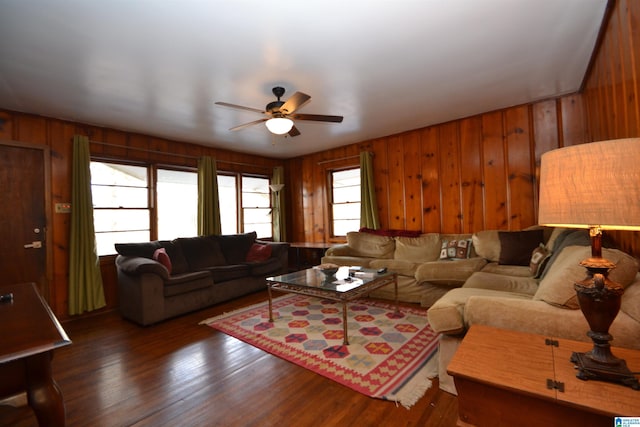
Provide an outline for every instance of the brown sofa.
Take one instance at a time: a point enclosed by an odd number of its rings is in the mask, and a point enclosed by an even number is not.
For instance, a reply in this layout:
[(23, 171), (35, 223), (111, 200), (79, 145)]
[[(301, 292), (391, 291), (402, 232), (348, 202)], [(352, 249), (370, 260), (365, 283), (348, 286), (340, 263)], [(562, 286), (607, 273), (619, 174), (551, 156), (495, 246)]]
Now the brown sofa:
[(156, 241), (140, 243), (116, 244), (118, 255), (115, 262), (117, 267), (119, 308), (122, 316), (141, 325), (147, 325), (264, 289), (266, 277), (287, 273), (289, 243), (276, 243), (256, 240), (256, 232), (233, 235), (215, 235), (187, 238), (178, 238), (171, 241)]

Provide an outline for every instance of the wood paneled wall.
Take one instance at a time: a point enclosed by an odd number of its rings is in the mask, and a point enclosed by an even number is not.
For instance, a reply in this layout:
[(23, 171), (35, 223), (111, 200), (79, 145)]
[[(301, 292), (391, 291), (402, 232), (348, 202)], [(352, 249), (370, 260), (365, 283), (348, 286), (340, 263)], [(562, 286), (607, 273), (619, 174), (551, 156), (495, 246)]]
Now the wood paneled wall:
[[(582, 95), (587, 117), (587, 129), (590, 141), (597, 141), (640, 136), (640, 0), (618, 0), (614, 2), (604, 36), (585, 83)], [(640, 258), (640, 232), (609, 232), (618, 245), (624, 250)]]
[[(87, 135), (91, 141), (101, 142), (91, 144), (91, 154), (109, 158), (125, 159), (177, 166), (197, 167), (197, 158), (205, 155), (217, 158), (219, 170), (271, 175), (273, 167), (283, 165), (282, 161), (223, 150), (216, 149), (143, 135), (26, 114), (0, 110), (0, 139), (40, 144), (49, 146), (51, 151), (51, 174), (50, 178), (52, 193), (49, 216), (53, 239), (53, 273), (49, 280), (49, 302), (56, 315), (62, 319), (68, 318), (68, 279), (70, 214), (54, 213), (53, 204), (71, 201), (71, 176), (72, 138), (74, 134)], [(114, 257), (102, 257), (101, 266), (108, 310), (117, 307), (117, 282)]]
[(483, 114), (451, 122), (351, 145), (290, 160), (288, 185), (292, 212), (289, 228), (292, 240), (311, 241), (330, 241), (327, 174), (330, 170), (358, 165), (358, 152), (373, 151), (376, 189), (379, 213), (383, 228), (418, 230), (425, 232), (466, 233), (489, 229), (518, 230), (537, 223), (537, 174), (541, 153), (555, 148), (585, 141), (585, 115), (580, 95), (572, 95)]
[[(536, 176), (541, 154), (554, 148), (593, 141), (640, 136), (640, 0), (614, 0), (604, 27), (603, 37), (596, 51), (582, 91), (565, 97), (507, 109), (360, 143), (291, 160), (288, 168), (291, 203), (289, 226), (291, 240), (330, 241), (327, 206), (327, 173), (328, 169), (357, 165), (359, 159), (336, 160), (357, 155), (362, 149), (375, 153), (376, 186), (381, 221), (384, 228), (404, 228), (412, 230), (450, 232), (472, 232), (485, 229), (519, 229), (536, 223), (538, 190)], [(640, 258), (640, 232), (609, 232), (611, 236), (622, 249)]]

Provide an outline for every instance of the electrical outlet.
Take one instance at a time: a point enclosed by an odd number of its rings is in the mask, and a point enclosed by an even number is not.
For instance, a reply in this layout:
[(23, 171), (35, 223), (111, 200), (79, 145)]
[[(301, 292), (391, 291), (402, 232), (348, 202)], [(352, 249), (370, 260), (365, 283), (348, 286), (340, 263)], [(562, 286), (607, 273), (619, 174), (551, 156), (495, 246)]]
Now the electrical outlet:
[(56, 203), (55, 206), (55, 212), (58, 213), (70, 213), (71, 211), (71, 203), (67, 202), (68, 203)]

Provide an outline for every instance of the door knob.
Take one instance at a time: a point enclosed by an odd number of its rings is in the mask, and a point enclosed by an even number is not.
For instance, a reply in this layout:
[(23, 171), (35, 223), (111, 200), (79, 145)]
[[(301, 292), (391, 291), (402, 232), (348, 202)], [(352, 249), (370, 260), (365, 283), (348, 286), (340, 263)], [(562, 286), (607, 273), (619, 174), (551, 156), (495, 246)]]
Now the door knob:
[(42, 242), (40, 241), (35, 241), (29, 244), (25, 244), (24, 247), (25, 248), (41, 248), (42, 246)]

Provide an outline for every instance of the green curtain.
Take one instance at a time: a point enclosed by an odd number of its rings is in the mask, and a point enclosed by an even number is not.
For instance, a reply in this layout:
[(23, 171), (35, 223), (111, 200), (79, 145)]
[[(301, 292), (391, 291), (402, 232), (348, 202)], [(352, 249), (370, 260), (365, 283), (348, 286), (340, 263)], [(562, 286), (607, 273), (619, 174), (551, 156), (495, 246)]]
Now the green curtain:
[(69, 283), (69, 314), (74, 315), (98, 309), (106, 305), (95, 237), (91, 185), (89, 141), (87, 137), (76, 135), (73, 139), (71, 214), (70, 248)]
[[(272, 192), (272, 206), (274, 206), (273, 225), (273, 238), (275, 242), (282, 242), (286, 241), (285, 210), (284, 198), (283, 193), (284, 189), (277, 192)], [(284, 168), (279, 166), (274, 168), (271, 184), (284, 184)]]
[(373, 166), (373, 153), (369, 152), (361, 152), (360, 155), (361, 192), (361, 211), (360, 226), (373, 229), (380, 229), (380, 224), (375, 190)]
[(202, 156), (198, 162), (198, 225), (197, 229), (199, 235), (221, 234), (221, 226), (219, 197), (217, 179), (217, 172), (215, 159), (207, 156)]

